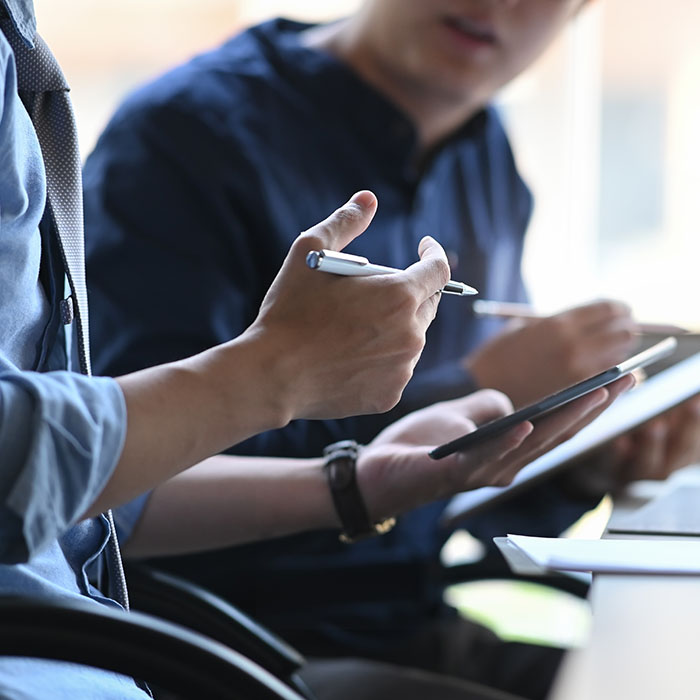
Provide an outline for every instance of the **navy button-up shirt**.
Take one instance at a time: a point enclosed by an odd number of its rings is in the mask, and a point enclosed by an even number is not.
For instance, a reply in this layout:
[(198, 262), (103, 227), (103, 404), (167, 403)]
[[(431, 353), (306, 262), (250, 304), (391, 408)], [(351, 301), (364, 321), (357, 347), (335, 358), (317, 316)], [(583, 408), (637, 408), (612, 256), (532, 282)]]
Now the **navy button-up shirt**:
[[(497, 110), (488, 107), (457, 131), (424, 162), (418, 163), (416, 131), (407, 117), (336, 58), (301, 45), (298, 34), (307, 26), (277, 19), (251, 29), (217, 49), (179, 67), (132, 95), (116, 113), (86, 164), (84, 178), (94, 368), (99, 372), (117, 374), (189, 355), (240, 334), (254, 319), (264, 294), (298, 233), (323, 219), (357, 190), (368, 188), (376, 192), (380, 204), (372, 226), (346, 249), (378, 263), (403, 268), (416, 260), (418, 240), (429, 233), (443, 243), (454, 263), (453, 278), (475, 285), (485, 298), (518, 301), (526, 299), (520, 272), (523, 239), (531, 211), (531, 195), (519, 176)], [(244, 606), (277, 628), (333, 623), (382, 629), (401, 620), (403, 626), (439, 607), (441, 589), (433, 575), (446, 534), (438, 525), (442, 502), (403, 516), (391, 534), (348, 547), (338, 542), (336, 533), (317, 533), (240, 547), (223, 554), (184, 558), (172, 565)], [(235, 446), (232, 453), (317, 457), (326, 444), (348, 437), (366, 442), (399, 414), (434, 401), (460, 396), (476, 388), (460, 360), (500, 326), (498, 321), (474, 318), (465, 299), (445, 297), (428, 335), (425, 351), (399, 408), (385, 415), (330, 421), (298, 421)]]

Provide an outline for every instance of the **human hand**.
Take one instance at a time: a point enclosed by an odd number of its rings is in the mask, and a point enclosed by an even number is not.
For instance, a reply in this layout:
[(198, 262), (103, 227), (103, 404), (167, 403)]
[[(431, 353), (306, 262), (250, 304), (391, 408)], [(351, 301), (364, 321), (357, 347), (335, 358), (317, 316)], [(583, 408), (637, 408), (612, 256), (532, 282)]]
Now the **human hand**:
[(510, 413), (512, 407), (507, 397), (498, 391), (482, 390), (463, 398), (439, 403), (408, 415), (385, 429), (359, 455), (357, 469), (359, 485), (372, 519), (378, 520), (459, 492), (490, 485), (501, 486), (509, 484), (520, 469), (573, 435), (599, 415), (619, 394), (633, 386), (634, 378), (628, 375), (605, 387), (590, 393), (538, 420), (535, 426), (526, 421), (503, 434), (467, 450), (436, 461), (427, 455), (436, 444), (451, 440), (474, 429), (476, 425)]
[(518, 320), (510, 323), (497, 335), (483, 344), (464, 360), (479, 386), (495, 388), (506, 393), (517, 407), (521, 407), (602, 371), (626, 358), (635, 347), (635, 324), (627, 305), (614, 301), (596, 301), (561, 312), (552, 316), (524, 321)]
[(615, 487), (620, 488), (633, 481), (645, 479), (662, 480), (678, 469), (700, 462), (700, 396), (696, 396), (650, 421), (639, 428), (617, 439), (609, 448), (608, 463), (614, 479)]
[(246, 333), (266, 337), (264, 346), (274, 351), (269, 358), (270, 378), (283, 394), (290, 418), (324, 418), (387, 411), (397, 403), (424, 346), (426, 330), (434, 318), (440, 297), (437, 293), (449, 279), (449, 268), (444, 251), (430, 236), (422, 239), (418, 251), (421, 260), (398, 274), (353, 278), (323, 274), (310, 270), (304, 262), (308, 251), (322, 249), (341, 250), (367, 228), (376, 210), (377, 202), (374, 194), (364, 191), (359, 193), (324, 221), (303, 233), (295, 240), (279, 273), (263, 301), (258, 317)]

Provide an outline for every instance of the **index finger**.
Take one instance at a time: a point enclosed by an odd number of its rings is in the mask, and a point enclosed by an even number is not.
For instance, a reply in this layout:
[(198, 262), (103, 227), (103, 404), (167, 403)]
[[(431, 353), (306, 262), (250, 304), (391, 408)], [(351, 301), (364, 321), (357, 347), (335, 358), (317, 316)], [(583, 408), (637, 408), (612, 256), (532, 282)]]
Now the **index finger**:
[(622, 393), (633, 387), (636, 381), (633, 375), (628, 374), (607, 385), (574, 400), (557, 409), (537, 422), (538, 437), (546, 433), (551, 441), (563, 442), (571, 437), (596, 418)]
[(420, 260), (406, 268), (400, 275), (411, 278), (411, 285), (417, 292), (416, 296), (421, 304), (443, 288), (450, 279), (450, 269), (445, 251), (433, 237), (427, 236), (420, 241), (418, 249)]

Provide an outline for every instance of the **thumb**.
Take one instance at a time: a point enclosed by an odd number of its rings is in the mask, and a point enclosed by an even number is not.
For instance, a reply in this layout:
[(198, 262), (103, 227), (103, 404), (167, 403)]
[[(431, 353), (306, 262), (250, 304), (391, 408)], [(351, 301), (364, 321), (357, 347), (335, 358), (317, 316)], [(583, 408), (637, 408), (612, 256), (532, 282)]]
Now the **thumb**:
[(513, 412), (513, 406), (508, 396), (497, 390), (493, 389), (482, 389), (455, 400), (457, 410), (464, 415), (478, 426), (496, 419), (500, 418)]
[[(348, 202), (334, 212), (326, 219), (305, 232), (305, 240), (319, 249), (327, 249), (339, 251), (346, 247), (350, 242), (366, 230), (373, 218), (377, 208), (377, 198), (372, 192), (365, 190), (356, 193)], [(317, 243), (312, 242), (309, 237), (317, 239)]]

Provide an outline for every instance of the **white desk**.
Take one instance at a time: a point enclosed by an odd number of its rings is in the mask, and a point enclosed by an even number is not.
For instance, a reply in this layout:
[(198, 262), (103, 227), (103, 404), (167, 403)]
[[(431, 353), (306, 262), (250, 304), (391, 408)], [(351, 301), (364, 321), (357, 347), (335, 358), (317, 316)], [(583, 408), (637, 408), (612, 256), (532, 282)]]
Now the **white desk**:
[(700, 577), (642, 576), (608, 576), (596, 576), (591, 595), (594, 617), (590, 642), (584, 650), (569, 652), (551, 697), (555, 700), (696, 700), (700, 697)]
[(567, 655), (550, 700), (700, 700), (700, 576), (626, 576), (599, 575), (594, 578), (591, 594), (593, 624), (590, 641), (586, 648)]

